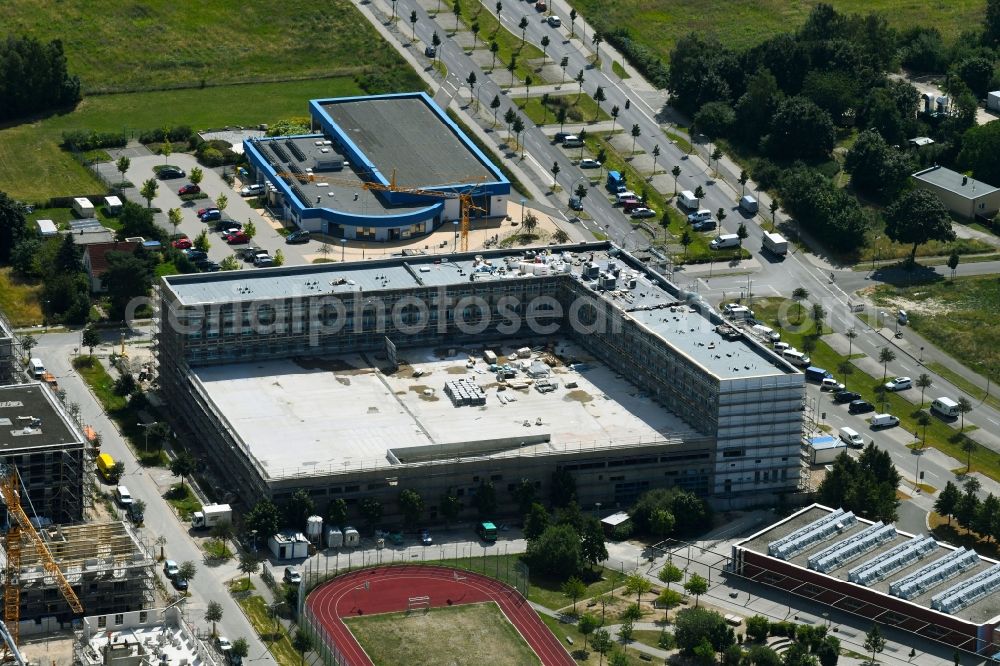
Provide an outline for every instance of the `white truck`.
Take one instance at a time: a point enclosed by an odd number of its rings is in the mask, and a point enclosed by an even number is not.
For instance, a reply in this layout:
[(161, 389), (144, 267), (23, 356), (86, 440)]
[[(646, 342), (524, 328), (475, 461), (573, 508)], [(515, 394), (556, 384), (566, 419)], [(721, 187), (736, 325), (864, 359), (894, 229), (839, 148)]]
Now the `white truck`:
[(678, 199), (680, 204), (689, 210), (697, 210), (700, 206), (700, 199), (691, 191), (686, 190), (681, 192)]
[(788, 251), (788, 242), (780, 234), (771, 232), (765, 232), (762, 237), (762, 249), (770, 252), (778, 256), (785, 256)]
[(204, 505), (201, 510), (193, 513), (192, 518), (192, 527), (198, 529), (206, 529), (211, 528), (222, 522), (232, 522), (232, 511), (230, 505), (226, 504), (212, 504), (210, 505)]

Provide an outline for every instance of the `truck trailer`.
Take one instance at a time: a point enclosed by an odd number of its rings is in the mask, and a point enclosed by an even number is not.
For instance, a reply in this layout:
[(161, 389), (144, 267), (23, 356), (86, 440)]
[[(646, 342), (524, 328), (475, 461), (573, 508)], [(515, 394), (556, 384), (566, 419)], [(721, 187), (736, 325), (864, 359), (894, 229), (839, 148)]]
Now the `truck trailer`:
[(780, 234), (771, 232), (764, 232), (762, 239), (762, 249), (768, 251), (777, 256), (783, 256), (787, 255), (788, 249), (788, 245), (787, 240), (783, 238)]
[(232, 511), (230, 505), (226, 504), (211, 504), (209, 505), (204, 505), (201, 510), (193, 513), (192, 518), (192, 527), (198, 529), (204, 529), (211, 528), (223, 522), (232, 522)]
[(609, 192), (613, 194), (618, 194), (627, 190), (625, 176), (618, 171), (610, 170), (607, 175), (606, 187)]

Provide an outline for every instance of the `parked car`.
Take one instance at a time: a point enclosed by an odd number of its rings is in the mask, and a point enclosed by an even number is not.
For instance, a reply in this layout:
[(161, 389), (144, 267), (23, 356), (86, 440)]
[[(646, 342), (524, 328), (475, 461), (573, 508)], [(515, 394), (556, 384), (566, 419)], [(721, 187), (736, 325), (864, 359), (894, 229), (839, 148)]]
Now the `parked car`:
[(186, 237), (172, 241), (172, 246), (177, 249), (190, 249), (193, 245), (192, 241)]
[(179, 591), (187, 591), (189, 586), (188, 580), (180, 577), (181, 576), (177, 576), (172, 579), (173, 586)]
[(237, 256), (242, 260), (246, 262), (253, 262), (254, 259), (257, 253), (264, 251), (259, 248), (254, 246), (250, 246), (236, 251)]
[(179, 571), (179, 565), (174, 561), (169, 559), (164, 562), (163, 571), (166, 576), (171, 579), (178, 575)]
[(548, 17), (547, 21), (550, 27), (557, 28), (561, 26), (561, 19), (557, 16), (553, 15)]
[(870, 420), (870, 427), (873, 429), (897, 427), (900, 422), (897, 416), (889, 414), (874, 414)]
[(293, 584), (297, 585), (297, 584), (301, 583), (301, 573), (296, 569), (292, 567), (285, 567), (283, 578), (286, 583)]
[(202, 272), (216, 272), (221, 270), (221, 266), (217, 262), (207, 261), (197, 264), (196, 267)]
[(251, 184), (245, 186), (240, 189), (240, 194), (245, 197), (254, 196), (258, 195), (264, 192), (264, 184)]
[(649, 208), (643, 207), (639, 207), (632, 210), (631, 215), (632, 218), (640, 219), (645, 218), (651, 218), (656, 216), (656, 212)]
[(573, 134), (569, 132), (557, 132), (554, 136), (554, 143), (561, 143), (568, 137)]
[(221, 635), (217, 637), (216, 642), (217, 647), (223, 655), (227, 655), (232, 649), (232, 645), (228, 638)]
[(571, 196), (569, 199), (569, 206), (572, 210), (579, 211), (583, 210), (582, 198), (575, 196)]
[(420, 534), (420, 538), (422, 545), (427, 546), (432, 545), (432, 538), (430, 533), (428, 529), (423, 529)]
[(241, 230), (223, 236), (227, 243), (231, 245), (236, 244), (249, 243), (249, 237)]
[(266, 267), (271, 267), (274, 263), (273, 258), (266, 254), (260, 255), (254, 260), (254, 265), (259, 268)]
[(219, 220), (215, 226), (215, 230), (219, 232), (225, 231), (231, 229), (235, 229), (239, 230), (243, 228), (242, 224), (236, 221), (232, 220)]
[(185, 251), (185, 253), (188, 259), (193, 262), (196, 262), (200, 260), (207, 259), (207, 253), (203, 251), (194, 249), (190, 249)]
[(160, 170), (158, 174), (160, 179), (164, 180), (182, 178), (186, 176), (186, 173), (178, 167), (174, 166), (166, 166)]
[(425, 47), (424, 53), (426, 57), (431, 58), (436, 58), (436, 49), (433, 45), (429, 45)]
[(581, 160), (578, 165), (580, 169), (588, 169), (599, 168), (602, 166), (601, 162), (595, 159), (586, 158)]
[(199, 218), (200, 218), (209, 211), (218, 210), (218, 209), (213, 206), (209, 206), (198, 210), (196, 214)]
[(885, 383), (885, 388), (890, 391), (899, 391), (912, 388), (913, 385), (912, 378), (903, 376), (905, 377), (897, 377)]
[(170, 241), (174, 241), (183, 239), (187, 239), (189, 237), (184, 233), (176, 233), (171, 235), (170, 235), (169, 239)]
[(861, 414), (875, 411), (874, 406), (870, 403), (864, 400), (859, 399), (852, 401), (849, 405), (849, 413), (854, 414)]
[(714, 231), (717, 227), (717, 223), (715, 219), (711, 219), (698, 222), (692, 224), (692, 229), (696, 231)]
[(181, 187), (178, 191), (178, 195), (196, 194), (201, 192), (200, 186), (190, 183)]
[(286, 238), (286, 244), (299, 244), (308, 243), (310, 239), (310, 232), (306, 230), (298, 230), (289, 234)]
[(204, 214), (200, 217), (201, 221), (206, 223), (214, 221), (218, 221), (222, 219), (222, 215), (221, 211), (217, 210), (209, 210)]
[(834, 401), (841, 404), (846, 403), (850, 403), (861, 398), (860, 393), (844, 390), (834, 394)]
[(827, 377), (821, 380), (820, 387), (821, 391), (830, 391), (839, 392), (845, 390), (845, 385), (833, 378)]

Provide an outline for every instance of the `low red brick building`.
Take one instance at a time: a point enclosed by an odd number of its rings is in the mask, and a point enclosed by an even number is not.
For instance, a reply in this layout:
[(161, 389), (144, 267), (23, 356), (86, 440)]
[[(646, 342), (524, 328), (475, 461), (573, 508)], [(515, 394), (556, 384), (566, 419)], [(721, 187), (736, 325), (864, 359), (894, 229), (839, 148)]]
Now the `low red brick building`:
[(858, 518), (850, 512), (814, 504), (732, 546), (732, 569), (735, 574), (883, 624), (905, 630), (962, 650), (991, 656), (1000, 651), (1000, 631), (1000, 562), (922, 535), (916, 536), (896, 530), (894, 526)]

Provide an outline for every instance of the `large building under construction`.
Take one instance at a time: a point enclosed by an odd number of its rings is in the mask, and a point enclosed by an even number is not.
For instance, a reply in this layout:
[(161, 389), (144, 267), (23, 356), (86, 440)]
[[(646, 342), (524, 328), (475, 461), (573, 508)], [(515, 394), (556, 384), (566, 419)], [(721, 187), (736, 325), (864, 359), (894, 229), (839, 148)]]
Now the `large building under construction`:
[[(107, 522), (73, 525), (51, 525), (37, 531), (88, 615), (123, 612), (153, 607), (155, 600), (155, 560), (148, 545), (143, 543), (130, 525), (123, 522)], [(24, 538), (20, 548), (18, 576), (21, 636), (67, 628), (76, 618), (52, 576), (43, 570), (43, 560), (28, 539)], [(5, 546), (0, 552), (0, 571), (6, 571), (9, 555)]]
[(26, 512), (41, 524), (53, 523), (61, 524), (82, 522), (85, 502), (84, 488), (85, 470), (85, 439), (78, 425), (67, 412), (48, 386), (40, 383), (0, 386), (0, 464), (16, 468), (22, 489), (22, 503)]
[(572, 473), (581, 505), (626, 506), (646, 489), (677, 484), (728, 508), (763, 502), (798, 490), (803, 375), (760, 342), (744, 336), (698, 300), (611, 243), (592, 243), (534, 251), (509, 250), (166, 277), (159, 288), (157, 351), (162, 392), (178, 417), (173, 426), (211, 459), (224, 480), (219, 487), (252, 503), (262, 496), (281, 501), (303, 488), (321, 505), (338, 497), (355, 506), (362, 497), (375, 496), (393, 516), (399, 491), (411, 487), (422, 494), (434, 519), (437, 499), (452, 488), (471, 512), (471, 497), (485, 481), (494, 484), (500, 512), (513, 512), (512, 488), (526, 479), (544, 497), (554, 470)]
[(16, 365), (15, 338), (12, 330), (5, 316), (0, 311), (0, 385), (13, 383), (16, 379)]

